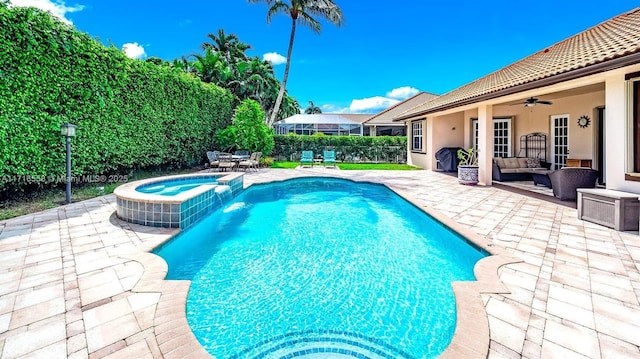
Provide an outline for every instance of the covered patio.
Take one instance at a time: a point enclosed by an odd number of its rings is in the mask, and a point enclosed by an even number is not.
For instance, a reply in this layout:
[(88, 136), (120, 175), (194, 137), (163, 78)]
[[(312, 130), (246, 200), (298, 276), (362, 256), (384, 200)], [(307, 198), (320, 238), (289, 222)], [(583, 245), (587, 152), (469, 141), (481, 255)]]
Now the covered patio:
[(599, 172), (598, 182), (610, 189), (640, 193), (640, 139), (638, 130), (640, 101), (640, 9), (635, 9), (551, 46), (495, 72), (396, 116), (394, 120), (406, 122), (409, 130), (408, 163), (428, 169), (436, 169), (435, 153), (442, 147), (477, 148), (479, 157), (479, 184), (488, 186), (493, 183), (492, 169), (495, 157), (527, 157), (532, 155), (520, 139), (530, 134), (539, 133), (547, 137), (542, 151), (536, 151), (533, 155), (551, 164), (551, 170), (569, 166), (590, 167)]

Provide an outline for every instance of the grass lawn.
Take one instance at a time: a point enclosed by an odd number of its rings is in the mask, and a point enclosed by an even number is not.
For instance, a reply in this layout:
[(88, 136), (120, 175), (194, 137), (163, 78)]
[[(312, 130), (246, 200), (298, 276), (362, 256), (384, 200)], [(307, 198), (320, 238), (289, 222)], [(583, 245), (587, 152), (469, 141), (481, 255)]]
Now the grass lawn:
[[(20, 198), (0, 202), (0, 220), (8, 219), (57, 207), (65, 203), (65, 195), (66, 193), (64, 188), (56, 188), (33, 193), (26, 194)], [(112, 193), (116, 187), (124, 183), (123, 181), (118, 183), (88, 183), (81, 185), (72, 184), (72, 201), (76, 202)], [(127, 177), (127, 181), (131, 181), (160, 176), (198, 172), (201, 168), (194, 169), (172, 170), (143, 170), (135, 172), (133, 175)]]
[[(337, 163), (338, 168), (342, 170), (420, 170), (421, 168), (405, 164), (383, 163)], [(299, 162), (274, 162), (271, 168), (283, 168), (290, 169), (295, 168), (299, 166)]]

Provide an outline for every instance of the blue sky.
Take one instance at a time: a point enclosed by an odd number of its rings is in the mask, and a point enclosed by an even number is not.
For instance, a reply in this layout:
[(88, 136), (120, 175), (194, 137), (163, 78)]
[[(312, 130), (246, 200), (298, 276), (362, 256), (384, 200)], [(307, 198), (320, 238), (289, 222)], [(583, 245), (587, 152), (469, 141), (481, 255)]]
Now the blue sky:
[[(320, 36), (303, 27), (298, 27), (287, 89), (305, 108), (310, 100), (327, 112), (375, 113), (418, 91), (443, 94), (606, 20), (640, 5), (637, 0), (557, 0), (517, 1), (507, 0), (463, 1), (439, 1), (409, 0), (393, 2), (334, 0), (343, 10), (346, 24), (339, 28), (324, 22)], [(284, 16), (275, 17), (271, 24), (266, 23), (266, 3), (251, 4), (244, 0), (223, 0), (170, 2), (118, 0), (11, 0), (14, 6), (36, 6), (50, 11), (105, 44), (125, 49), (142, 58), (154, 56), (169, 60), (200, 52), (200, 45), (207, 40), (206, 35), (222, 28), (252, 46), (248, 54), (262, 57), (269, 53), (286, 54), (291, 25), (290, 19)], [(277, 77), (281, 79), (285, 64), (276, 64)]]

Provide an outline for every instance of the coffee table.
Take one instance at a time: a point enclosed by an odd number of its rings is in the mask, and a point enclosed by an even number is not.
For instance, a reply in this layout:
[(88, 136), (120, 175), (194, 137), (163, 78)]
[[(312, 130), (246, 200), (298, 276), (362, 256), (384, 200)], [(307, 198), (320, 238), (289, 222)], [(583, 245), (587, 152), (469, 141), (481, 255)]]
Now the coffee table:
[(552, 186), (550, 179), (548, 175), (548, 174), (553, 171), (549, 170), (541, 170), (537, 171), (533, 171), (532, 174), (532, 180), (533, 178), (534, 185), (542, 185), (551, 188)]

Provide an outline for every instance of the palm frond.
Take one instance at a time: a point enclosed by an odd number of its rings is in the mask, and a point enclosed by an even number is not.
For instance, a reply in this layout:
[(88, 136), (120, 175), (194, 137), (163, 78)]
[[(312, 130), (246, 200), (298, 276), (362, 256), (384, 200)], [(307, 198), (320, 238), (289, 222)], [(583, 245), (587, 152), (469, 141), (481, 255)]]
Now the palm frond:
[(321, 26), (320, 22), (316, 20), (309, 14), (305, 12), (300, 12), (299, 15), (298, 20), (300, 24), (304, 26), (309, 28), (316, 33), (320, 33), (321, 31)]
[(271, 23), (271, 19), (276, 15), (280, 14), (289, 15), (290, 13), (291, 7), (286, 3), (282, 1), (274, 1), (272, 5), (273, 6), (270, 6), (267, 12), (267, 24)]

